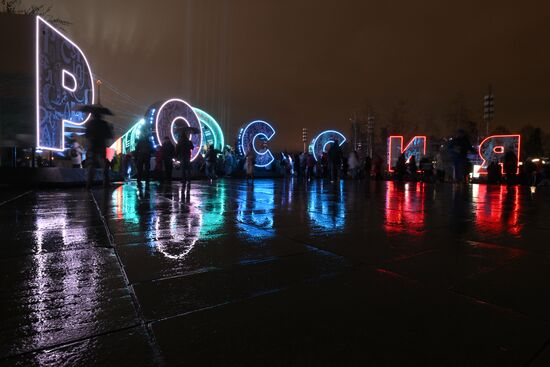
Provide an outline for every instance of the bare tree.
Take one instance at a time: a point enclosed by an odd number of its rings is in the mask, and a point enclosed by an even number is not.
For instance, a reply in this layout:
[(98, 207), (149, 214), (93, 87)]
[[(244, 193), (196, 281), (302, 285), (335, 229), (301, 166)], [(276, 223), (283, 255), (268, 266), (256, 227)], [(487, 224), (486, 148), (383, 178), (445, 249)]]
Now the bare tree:
[(18, 14), (34, 16), (41, 16), (48, 20), (48, 21), (56, 26), (61, 29), (65, 29), (65, 27), (69, 26), (71, 23), (67, 21), (54, 16), (53, 16), (51, 12), (52, 6), (43, 4), (37, 5), (24, 6), (21, 4), (21, 0), (0, 0), (0, 13), (13, 14)]
[(526, 125), (521, 129), (520, 134), (523, 140), (522, 149), (522, 158), (524, 159), (530, 157), (538, 157), (543, 156), (545, 152), (543, 142), (544, 135), (542, 130), (540, 128), (530, 125)]
[(509, 129), (501, 125), (499, 125), (492, 129), (490, 132), (491, 135), (503, 135), (510, 134), (510, 133)]

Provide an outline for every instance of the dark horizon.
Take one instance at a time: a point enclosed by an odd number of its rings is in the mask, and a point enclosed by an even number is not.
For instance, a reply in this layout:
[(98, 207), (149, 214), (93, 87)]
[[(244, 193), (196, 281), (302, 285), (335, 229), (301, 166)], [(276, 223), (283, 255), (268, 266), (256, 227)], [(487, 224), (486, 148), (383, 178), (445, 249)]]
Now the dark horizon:
[[(301, 147), (301, 128), (308, 127), (311, 138), (318, 131), (333, 128), (349, 134), (351, 117), (371, 106), (378, 116), (377, 125), (405, 125), (409, 132), (450, 134), (457, 128), (455, 111), (461, 103), (469, 112), (467, 119), (481, 123), (483, 97), (490, 83), (494, 88), (496, 114), (492, 127), (503, 126), (515, 132), (525, 125), (534, 125), (550, 132), (549, 90), (550, 72), (544, 67), (550, 64), (550, 53), (543, 48), (546, 34), (550, 34), (550, 5), (537, 1), (522, 5), (506, 5), (496, 1), (479, 3), (471, 1), (451, 5), (429, 0), (421, 6), (404, 1), (390, 5), (382, 2), (346, 1), (342, 2), (316, 1), (283, 2), (164, 0), (162, 4), (140, 0), (111, 2), (104, 0), (87, 3), (60, 0), (51, 2), (53, 14), (73, 23), (64, 31), (82, 48), (89, 60), (94, 74), (105, 82), (102, 92), (102, 102), (115, 110), (116, 135), (120, 135), (154, 102), (177, 96), (212, 114), (222, 124), (228, 144), (232, 144), (241, 125), (253, 119), (266, 119), (277, 127), (278, 137), (272, 142), (275, 149)], [(49, 2), (23, 0), (23, 5)], [(396, 124), (395, 112), (401, 115)]]

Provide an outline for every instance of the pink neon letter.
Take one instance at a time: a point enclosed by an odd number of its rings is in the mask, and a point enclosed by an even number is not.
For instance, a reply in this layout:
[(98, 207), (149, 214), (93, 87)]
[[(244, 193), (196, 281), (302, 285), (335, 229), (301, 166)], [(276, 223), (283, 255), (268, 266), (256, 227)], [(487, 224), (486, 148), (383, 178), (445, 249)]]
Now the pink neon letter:
[(490, 136), (484, 139), (479, 146), (479, 155), (482, 159), (482, 163), (478, 173), (483, 174), (487, 174), (487, 168), (490, 163), (494, 161), (500, 163), (506, 152), (510, 149), (512, 149), (518, 159), (518, 174), (519, 172), (519, 160), (520, 154), (521, 136), (517, 133), (512, 135), (496, 135)]
[(401, 154), (405, 154), (406, 161), (409, 161), (410, 157), (414, 155), (418, 165), (419, 160), (426, 154), (426, 136), (414, 136), (403, 150), (403, 136), (390, 136), (388, 139), (388, 168), (389, 172), (394, 172), (393, 168), (396, 164), (398, 159)]

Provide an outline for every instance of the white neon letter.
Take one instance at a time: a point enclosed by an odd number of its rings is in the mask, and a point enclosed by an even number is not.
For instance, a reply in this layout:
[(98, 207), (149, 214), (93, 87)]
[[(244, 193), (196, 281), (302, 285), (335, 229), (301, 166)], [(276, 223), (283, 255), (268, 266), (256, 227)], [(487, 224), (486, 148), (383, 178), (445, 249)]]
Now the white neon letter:
[(82, 50), (68, 38), (42, 18), (38, 16), (36, 22), (36, 122), (37, 148), (46, 150), (63, 151), (65, 147), (65, 124), (83, 125), (89, 118), (89, 114), (79, 112), (74, 108), (79, 105), (93, 104), (94, 98), (94, 83), (90, 66)]

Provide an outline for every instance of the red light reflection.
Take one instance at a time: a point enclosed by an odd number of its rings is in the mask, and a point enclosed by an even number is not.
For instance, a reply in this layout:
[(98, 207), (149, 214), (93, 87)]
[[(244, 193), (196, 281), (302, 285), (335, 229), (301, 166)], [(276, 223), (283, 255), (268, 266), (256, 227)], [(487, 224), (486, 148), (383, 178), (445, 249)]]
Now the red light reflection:
[(473, 199), (476, 204), (475, 215), (477, 229), (481, 232), (496, 234), (504, 233), (508, 233), (516, 236), (520, 234), (522, 227), (519, 221), (520, 209), (521, 205), (519, 195), (519, 190), (517, 186), (509, 186), (473, 185)]
[(410, 183), (400, 184), (389, 180), (386, 192), (385, 209), (385, 230), (390, 233), (399, 234), (397, 233), (408, 234), (418, 236), (422, 235), (425, 222), (425, 214), (424, 209), (425, 197), (424, 184), (420, 183)]

